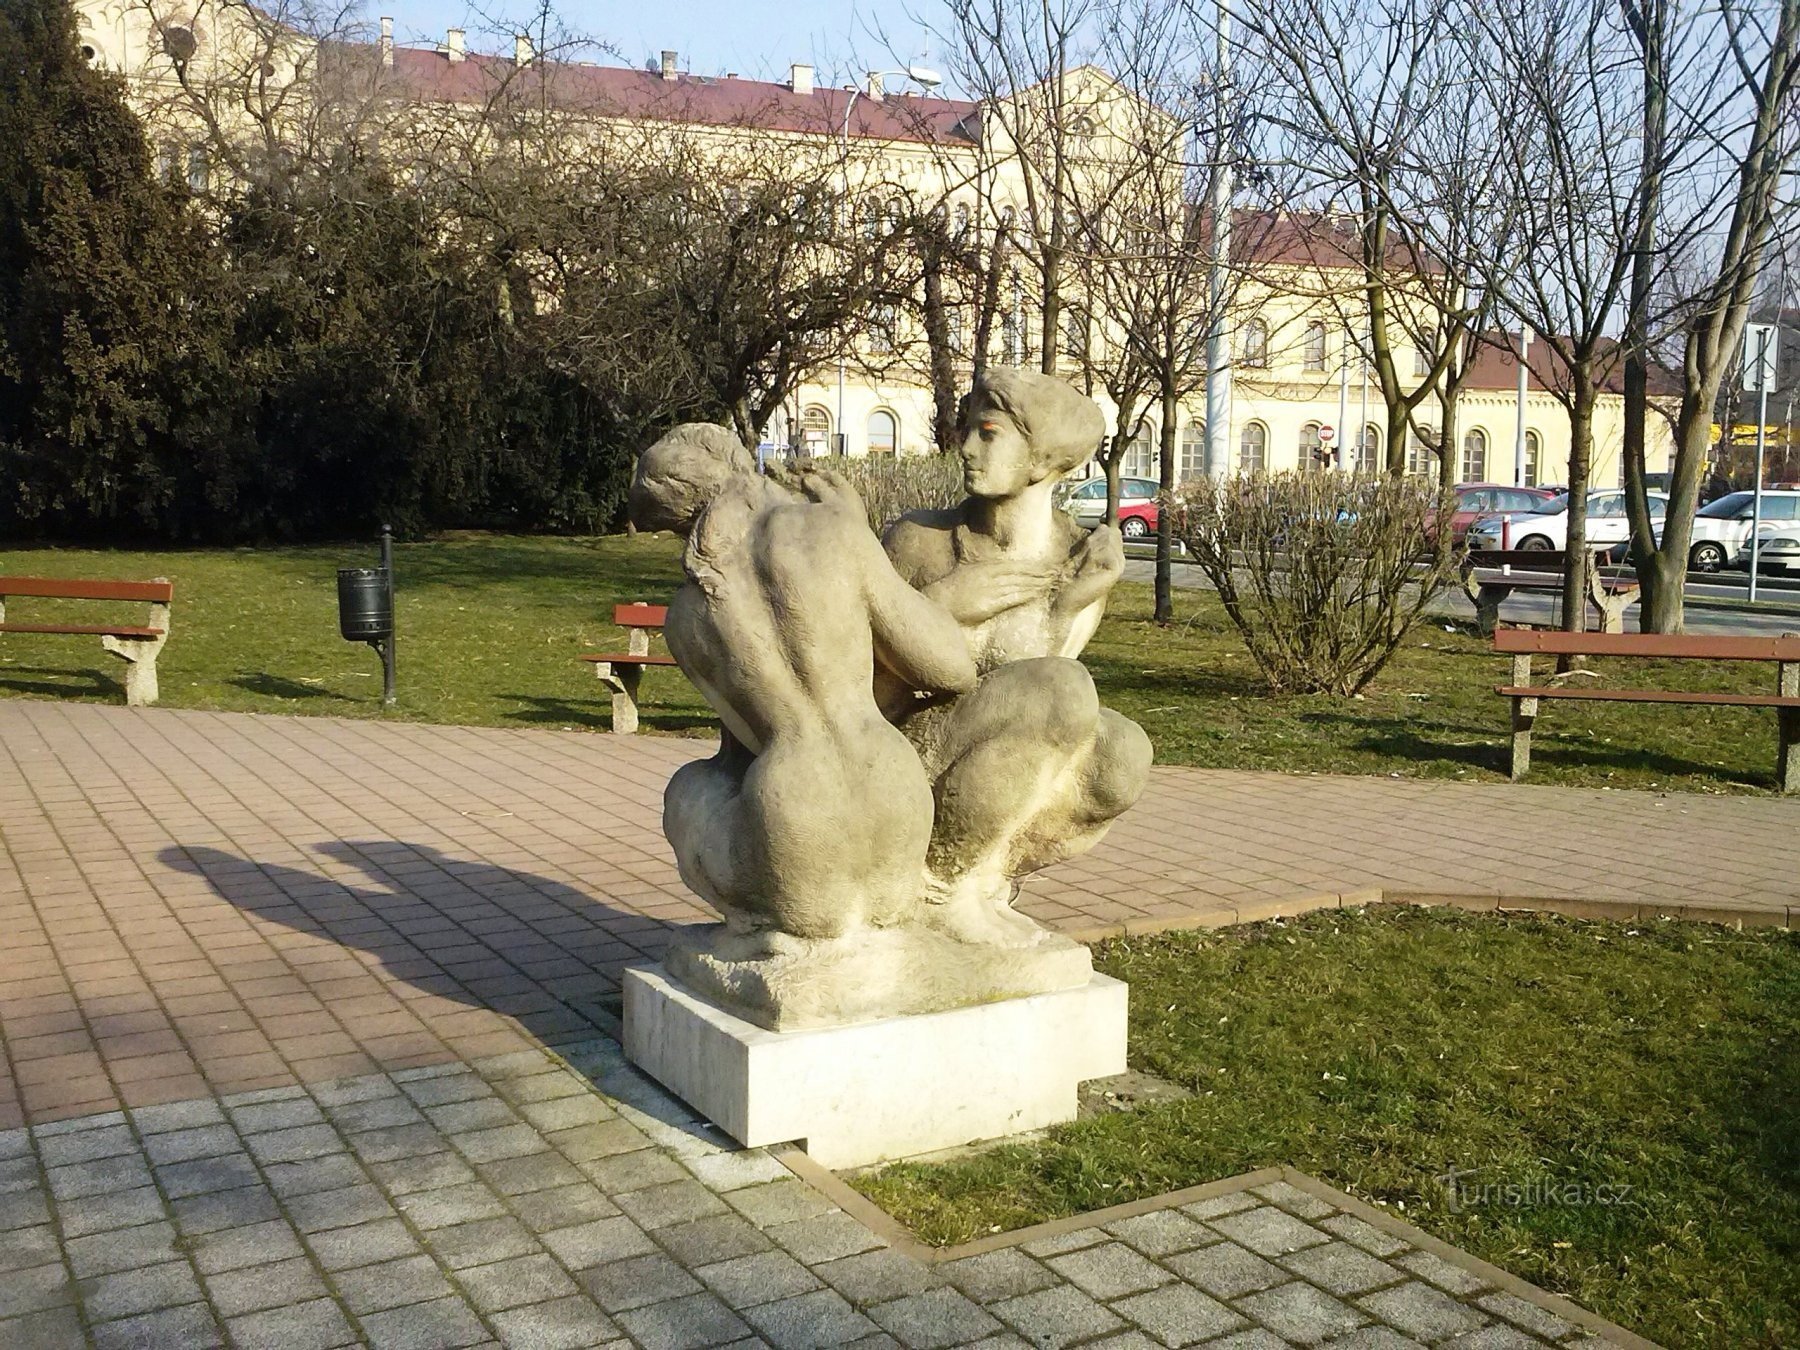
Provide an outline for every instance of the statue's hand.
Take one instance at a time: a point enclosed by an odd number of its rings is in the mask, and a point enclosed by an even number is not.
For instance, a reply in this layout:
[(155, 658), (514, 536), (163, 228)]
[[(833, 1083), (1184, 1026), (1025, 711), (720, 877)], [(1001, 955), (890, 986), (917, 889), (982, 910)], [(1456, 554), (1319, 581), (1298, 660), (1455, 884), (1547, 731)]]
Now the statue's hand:
[(837, 472), (824, 469), (809, 469), (800, 476), (796, 485), (803, 495), (813, 502), (863, 518), (866, 513), (861, 497), (853, 486)]
[(965, 562), (954, 572), (925, 588), (925, 593), (940, 602), (964, 625), (979, 624), (1008, 610), (1045, 599), (1055, 586), (1056, 570), (1043, 564), (1006, 559)]

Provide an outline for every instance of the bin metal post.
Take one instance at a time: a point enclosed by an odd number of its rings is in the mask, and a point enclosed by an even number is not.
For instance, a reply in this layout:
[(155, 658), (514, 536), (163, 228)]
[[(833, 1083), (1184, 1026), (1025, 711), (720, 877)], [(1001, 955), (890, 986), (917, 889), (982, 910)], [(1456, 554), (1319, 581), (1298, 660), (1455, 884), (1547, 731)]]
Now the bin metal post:
[(381, 645), (384, 669), (384, 705), (391, 706), (396, 702), (396, 643), (397, 615), (395, 607), (392, 547), (393, 542), (391, 526), (383, 523), (381, 539), (381, 554), (387, 610), (390, 617), (388, 631)]

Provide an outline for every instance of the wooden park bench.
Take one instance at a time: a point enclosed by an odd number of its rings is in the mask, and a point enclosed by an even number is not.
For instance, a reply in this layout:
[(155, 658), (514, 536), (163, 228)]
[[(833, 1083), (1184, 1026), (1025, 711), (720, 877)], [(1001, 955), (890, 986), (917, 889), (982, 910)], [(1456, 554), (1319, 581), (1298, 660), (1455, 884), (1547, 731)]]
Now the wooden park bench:
[[(1478, 631), (1484, 636), (1496, 632), (1500, 605), (1515, 591), (1561, 594), (1565, 553), (1560, 551), (1511, 549), (1507, 550), (1470, 550), (1461, 561), (1461, 580), (1466, 593), (1476, 607)], [(1588, 598), (1600, 615), (1602, 632), (1615, 634), (1624, 632), (1624, 611), (1639, 598), (1640, 585), (1604, 574), (1612, 545), (1591, 548), (1586, 573)]]
[(612, 690), (612, 731), (616, 734), (634, 734), (638, 727), (638, 690), (643, 668), (650, 666), (676, 666), (672, 656), (650, 654), (650, 635), (664, 627), (668, 609), (664, 606), (632, 603), (616, 605), (612, 622), (627, 629), (627, 650), (622, 653), (592, 653), (582, 655), (580, 659), (594, 664), (598, 678)]
[[(1500, 628), (1494, 632), (1495, 651), (1513, 657), (1512, 682), (1495, 690), (1512, 701), (1512, 780), (1519, 781), (1529, 770), (1531, 733), (1540, 699), (1559, 699), (1775, 708), (1778, 722), (1777, 781), (1782, 792), (1800, 792), (1800, 633), (1777, 637), (1596, 633)], [(1534, 655), (1633, 657), (1709, 661), (1753, 661), (1777, 663), (1777, 688), (1771, 695), (1633, 688), (1581, 688), (1534, 684), (1531, 667)]]
[[(147, 706), (158, 701), (156, 660), (167, 640), (171, 622), (173, 584), (164, 578), (143, 582), (0, 576), (0, 633), (99, 636), (104, 649), (127, 662), (125, 683), (126, 701), (129, 706)], [(9, 598), (146, 603), (150, 606), (144, 625), (7, 622), (6, 603)]]

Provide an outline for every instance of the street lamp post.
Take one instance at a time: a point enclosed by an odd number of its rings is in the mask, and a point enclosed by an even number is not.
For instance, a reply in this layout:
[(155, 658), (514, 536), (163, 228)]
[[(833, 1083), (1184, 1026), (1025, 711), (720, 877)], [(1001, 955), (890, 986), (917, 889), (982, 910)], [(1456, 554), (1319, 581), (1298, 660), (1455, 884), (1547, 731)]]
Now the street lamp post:
[(1229, 64), (1230, 11), (1227, 0), (1218, 0), (1215, 144), (1213, 150), (1215, 162), (1209, 204), (1212, 221), (1212, 248), (1208, 284), (1210, 312), (1207, 339), (1206, 415), (1207, 422), (1206, 475), (1219, 478), (1230, 464), (1232, 372), (1226, 327), (1225, 306), (1233, 207), (1231, 102)]

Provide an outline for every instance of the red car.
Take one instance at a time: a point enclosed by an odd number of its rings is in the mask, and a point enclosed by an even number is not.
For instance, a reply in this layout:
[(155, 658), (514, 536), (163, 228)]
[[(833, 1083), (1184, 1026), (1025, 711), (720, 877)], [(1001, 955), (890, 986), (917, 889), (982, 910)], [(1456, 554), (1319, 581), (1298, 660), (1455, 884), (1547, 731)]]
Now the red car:
[(1547, 489), (1516, 487), (1509, 485), (1485, 483), (1456, 484), (1452, 489), (1456, 499), (1450, 519), (1453, 545), (1463, 547), (1469, 529), (1478, 520), (1486, 516), (1508, 513), (1530, 513), (1557, 494)]

